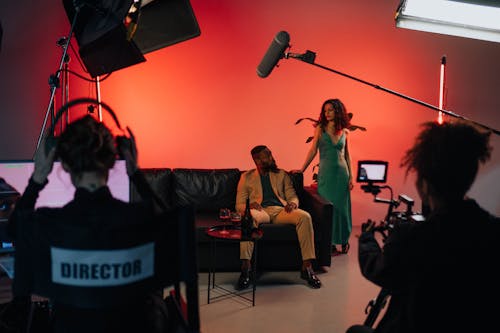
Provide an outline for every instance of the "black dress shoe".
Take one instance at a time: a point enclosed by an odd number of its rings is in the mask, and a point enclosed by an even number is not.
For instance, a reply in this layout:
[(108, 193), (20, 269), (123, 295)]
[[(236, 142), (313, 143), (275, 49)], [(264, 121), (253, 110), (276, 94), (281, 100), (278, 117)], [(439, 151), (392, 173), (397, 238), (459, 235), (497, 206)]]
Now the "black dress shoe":
[(350, 248), (350, 244), (348, 243), (344, 244), (342, 246), (342, 254), (347, 254)]
[(242, 290), (248, 288), (250, 284), (250, 271), (248, 270), (243, 270), (241, 273), (236, 286), (235, 287), (236, 290)]
[(312, 268), (309, 267), (304, 270), (301, 271), (301, 278), (307, 281), (308, 284), (311, 288), (316, 289), (320, 288), (321, 286), (321, 282), (312, 269)]

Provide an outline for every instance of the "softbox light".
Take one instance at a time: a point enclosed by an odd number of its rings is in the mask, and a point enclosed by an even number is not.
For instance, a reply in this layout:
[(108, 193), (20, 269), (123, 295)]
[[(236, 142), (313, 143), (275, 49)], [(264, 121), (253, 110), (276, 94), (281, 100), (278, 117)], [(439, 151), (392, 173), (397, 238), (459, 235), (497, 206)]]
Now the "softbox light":
[[(62, 0), (67, 16), (71, 23), (77, 14), (73, 32), (79, 47), (79, 54), (85, 66), (92, 77), (102, 75), (146, 61), (144, 54), (200, 35), (200, 30), (189, 0), (146, 0), (142, 1), (124, 0), (88, 0), (84, 1)], [(134, 6), (139, 7), (132, 22), (137, 28), (131, 33), (130, 12)]]
[(500, 42), (500, 4), (498, 0), (402, 0), (396, 12), (396, 27), (456, 36), (495, 42)]

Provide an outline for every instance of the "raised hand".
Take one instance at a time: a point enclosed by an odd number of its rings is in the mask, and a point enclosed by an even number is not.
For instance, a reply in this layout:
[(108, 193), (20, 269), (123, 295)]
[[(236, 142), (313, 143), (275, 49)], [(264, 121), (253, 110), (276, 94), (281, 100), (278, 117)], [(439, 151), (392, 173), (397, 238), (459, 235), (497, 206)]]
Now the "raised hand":
[(52, 145), (47, 153), (46, 151), (47, 147), (45, 143), (47, 137), (44, 137), (41, 142), (35, 154), (34, 159), (34, 170), (32, 175), (32, 179), (37, 183), (42, 184), (46, 181), (49, 174), (51, 173), (56, 153), (56, 147)]

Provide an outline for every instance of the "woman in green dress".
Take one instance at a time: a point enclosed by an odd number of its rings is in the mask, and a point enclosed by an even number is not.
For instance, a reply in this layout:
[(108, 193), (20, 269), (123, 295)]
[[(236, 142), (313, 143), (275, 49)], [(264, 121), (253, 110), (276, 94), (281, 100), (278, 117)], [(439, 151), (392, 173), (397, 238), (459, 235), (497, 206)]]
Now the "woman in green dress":
[[(353, 188), (350, 157), (348, 147), (348, 139), (350, 120), (343, 103), (338, 99), (329, 99), (324, 102), (322, 106), (318, 122), (315, 126), (314, 136), (311, 147), (307, 155), (301, 171), (304, 172), (316, 155), (319, 149), (320, 154), (318, 177), (317, 175), (318, 187), (318, 193), (324, 198), (331, 202), (334, 206), (332, 234), (332, 254), (335, 255), (342, 253), (347, 253), (349, 249), (349, 239), (352, 227), (350, 191)], [(341, 250), (336, 249), (338, 245), (341, 245)]]

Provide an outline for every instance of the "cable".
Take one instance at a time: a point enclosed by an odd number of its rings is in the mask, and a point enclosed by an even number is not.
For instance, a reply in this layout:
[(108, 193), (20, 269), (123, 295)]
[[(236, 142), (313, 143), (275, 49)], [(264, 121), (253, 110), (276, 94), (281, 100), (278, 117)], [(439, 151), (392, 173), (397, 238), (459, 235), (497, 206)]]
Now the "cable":
[[(66, 71), (78, 77), (83, 80), (87, 81), (88, 82), (96, 83), (96, 79), (89, 79), (80, 74), (77, 73), (71, 70), (69, 70), (61, 69), (56, 72), (56, 74), (59, 72), (64, 72)], [(102, 82), (108, 78), (112, 73), (108, 73), (101, 79), (98, 81)]]
[(82, 69), (87, 73), (89, 73), (85, 67), (80, 57), (78, 51), (77, 53), (73, 45), (70, 40), (70, 42), (69, 44), (74, 54), (75, 54), (78, 61)]

